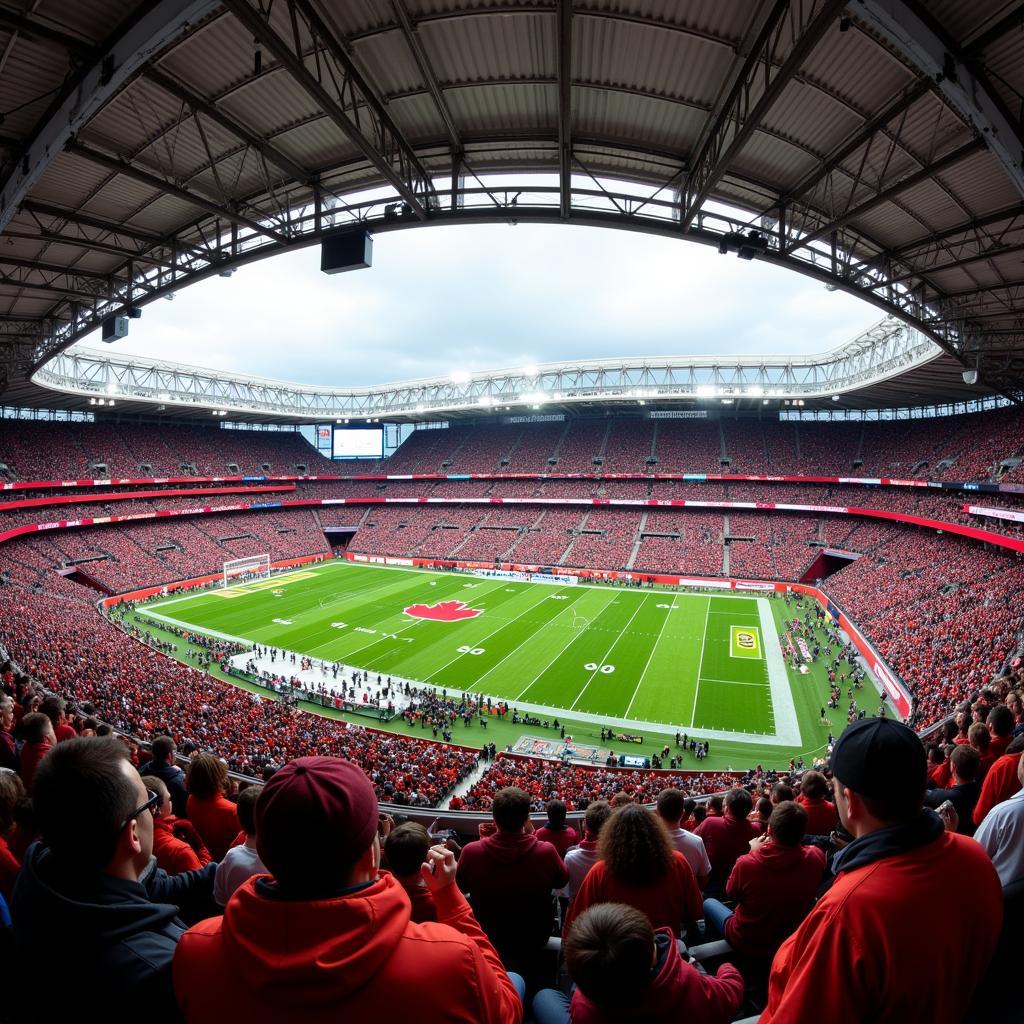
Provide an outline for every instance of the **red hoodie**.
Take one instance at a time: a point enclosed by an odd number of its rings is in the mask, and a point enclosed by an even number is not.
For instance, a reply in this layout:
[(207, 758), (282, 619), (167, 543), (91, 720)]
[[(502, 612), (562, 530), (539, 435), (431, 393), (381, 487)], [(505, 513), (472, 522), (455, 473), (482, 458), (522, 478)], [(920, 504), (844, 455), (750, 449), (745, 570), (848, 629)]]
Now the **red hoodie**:
[(820, 835), (828, 835), (839, 825), (839, 817), (835, 804), (824, 798), (808, 798), (801, 795), (797, 798), (797, 802), (803, 807), (807, 815), (807, 823), (806, 832), (807, 836)]
[(1018, 764), (1022, 754), (1016, 754), (1005, 754), (996, 760), (985, 777), (978, 800), (973, 812), (972, 818), (975, 825), (980, 825), (988, 811), (997, 804), (1009, 798), (1022, 788), (1018, 775)]
[(731, 964), (723, 963), (715, 976), (702, 974), (695, 967), (681, 959), (676, 943), (668, 929), (656, 931), (660, 968), (646, 991), (637, 994), (629, 1006), (610, 1015), (593, 1003), (577, 988), (572, 997), (570, 1012), (571, 1024), (603, 1024), (658, 1021), (671, 1022), (698, 1021), (702, 1024), (729, 1024), (743, 1000), (744, 982), (738, 970)]
[(570, 848), (579, 844), (581, 837), (575, 828), (567, 826), (561, 829), (554, 829), (544, 826), (536, 831), (536, 836), (538, 840), (550, 843), (554, 846), (564, 861), (565, 855)]
[(562, 888), (568, 881), (568, 872), (556, 849), (549, 843), (538, 840), (534, 834), (500, 832), (466, 845), (459, 859), (457, 878), (460, 888), (470, 895), (476, 917), (506, 963), (542, 948), (551, 934), (552, 916), (552, 890)]
[(793, 932), (811, 909), (825, 869), (825, 856), (822, 850), (813, 846), (789, 847), (769, 841), (758, 849), (739, 858), (729, 878), (726, 889), (727, 896), (736, 902), (735, 913), (725, 924), (725, 937), (735, 949), (750, 956), (767, 959), (772, 957), (780, 944)]
[(414, 1008), (418, 1019), (444, 1024), (520, 1024), (523, 1009), (512, 983), (455, 884), (434, 893), (439, 923), (412, 924), (408, 895), (390, 872), (383, 872), (375, 882), (347, 896), (313, 901), (291, 901), (266, 894), (267, 875), (252, 877), (229, 900), (223, 917), (211, 918), (190, 929), (179, 941), (173, 964), (175, 993), (188, 1024), (222, 1024), (229, 1020), (273, 1021), (277, 1024), (336, 1024), (340, 1021), (378, 1021), (389, 1007)]

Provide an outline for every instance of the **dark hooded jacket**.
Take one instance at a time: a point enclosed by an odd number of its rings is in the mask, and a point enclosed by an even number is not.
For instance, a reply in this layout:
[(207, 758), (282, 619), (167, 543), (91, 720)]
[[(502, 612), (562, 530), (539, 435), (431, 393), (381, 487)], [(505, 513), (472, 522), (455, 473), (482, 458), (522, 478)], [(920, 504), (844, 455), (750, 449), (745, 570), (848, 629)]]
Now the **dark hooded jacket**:
[[(152, 862), (141, 880), (134, 882), (96, 873), (76, 875), (59, 862), (40, 842), (29, 847), (13, 894), (11, 912), (23, 988), (42, 993), (52, 1020), (63, 1019), (68, 1015), (80, 1015), (84, 990), (100, 993), (110, 1005), (135, 1008), (151, 1024), (179, 1020), (172, 987), (171, 964), (177, 942), (186, 929), (179, 917), (179, 904), (212, 887), (212, 872), (217, 865), (170, 878)], [(60, 985), (53, 985), (54, 965), (59, 965)]]

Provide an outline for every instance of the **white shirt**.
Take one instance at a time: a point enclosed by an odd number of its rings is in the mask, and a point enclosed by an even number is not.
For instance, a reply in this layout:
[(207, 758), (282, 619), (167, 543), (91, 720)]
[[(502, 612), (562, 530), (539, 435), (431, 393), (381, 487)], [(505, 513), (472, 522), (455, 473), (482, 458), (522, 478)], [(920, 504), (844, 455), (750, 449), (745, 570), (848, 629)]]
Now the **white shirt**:
[(592, 867), (599, 859), (596, 848), (589, 849), (582, 845), (570, 848), (566, 853), (564, 862), (569, 875), (569, 883), (558, 893), (573, 900), (584, 879)]
[(974, 836), (990, 857), (1004, 888), (1016, 881), (1024, 879), (1024, 789), (1012, 797), (998, 804), (989, 811)]
[(668, 830), (669, 837), (677, 851), (681, 853), (692, 869), (698, 879), (708, 877), (711, 872), (711, 866), (702, 837), (680, 828)]
[(214, 897), (218, 905), (224, 907), (236, 890), (253, 875), (268, 873), (255, 848), (247, 843), (230, 849), (218, 866), (215, 874)]

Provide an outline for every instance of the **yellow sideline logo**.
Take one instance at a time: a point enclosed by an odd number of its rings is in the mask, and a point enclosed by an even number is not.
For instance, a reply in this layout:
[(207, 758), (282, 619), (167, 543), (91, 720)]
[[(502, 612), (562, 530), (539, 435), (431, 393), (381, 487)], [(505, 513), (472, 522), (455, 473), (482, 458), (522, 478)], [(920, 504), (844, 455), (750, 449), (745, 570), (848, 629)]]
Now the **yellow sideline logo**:
[(731, 626), (731, 656), (737, 658), (760, 659), (761, 655), (759, 631), (757, 627), (749, 626)]

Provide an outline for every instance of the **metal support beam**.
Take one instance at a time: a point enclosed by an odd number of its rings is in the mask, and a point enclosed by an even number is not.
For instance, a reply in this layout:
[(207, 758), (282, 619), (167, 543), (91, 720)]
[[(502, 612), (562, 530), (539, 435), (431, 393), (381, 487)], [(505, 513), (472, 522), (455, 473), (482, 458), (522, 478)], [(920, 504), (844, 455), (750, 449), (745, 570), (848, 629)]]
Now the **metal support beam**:
[(464, 151), (460, 134), (443, 93), (435, 71), (419, 39), (416, 25), (409, 16), (404, 0), (391, 0), (401, 31), (417, 65), (425, 85), (444, 124), (453, 153)]
[(61, 31), (24, 13), (19, 13), (0, 7), (0, 26), (32, 40), (41, 40), (55, 44), (78, 56), (90, 53), (94, 50), (89, 43), (77, 37)]
[[(798, 72), (810, 53), (846, 6), (846, 0), (823, 0), (819, 9), (797, 35), (789, 53), (778, 68), (774, 68), (773, 51), (778, 40), (776, 30), (782, 28), (783, 18), (790, 6), (789, 0), (778, 0), (761, 30), (738, 79), (710, 131), (703, 146), (692, 163), (686, 180), (681, 225), (684, 230), (689, 230), (703, 204), (793, 77)], [(754, 81), (760, 81), (760, 74), (770, 78), (753, 107), (749, 107)]]
[[(960, 235), (981, 231), (998, 224), (1018, 218), (1024, 218), (1024, 205), (1018, 204), (959, 224), (935, 234), (920, 237), (915, 240), (890, 251), (890, 255), (894, 256), (924, 248), (930, 248), (955, 238)], [(961, 241), (954, 244), (963, 244)]]
[(0, 271), (0, 287), (14, 288), (18, 290), (43, 291), (60, 296), (78, 298), (90, 303), (94, 302), (98, 297), (96, 294), (58, 286), (54, 284), (44, 284), (25, 281), (9, 278)]
[(111, 279), (112, 274), (95, 271), (81, 270), (72, 267), (62, 266), (27, 258), (15, 257), (8, 255), (0, 247), (0, 265), (9, 266), (38, 271), (42, 273), (66, 275), (70, 277), (99, 280), (105, 283)]
[(194, 111), (204, 115), (243, 141), (262, 156), (287, 174), (291, 179), (308, 185), (312, 185), (312, 175), (271, 144), (212, 103), (202, 98), (155, 67), (150, 67), (145, 73), (145, 77), (187, 105)]
[(429, 175), (380, 102), (369, 88), (337, 40), (317, 13), (303, 0), (295, 0), (296, 7), (302, 11), (311, 31), (326, 48), (331, 57), (345, 70), (348, 83), (372, 112), (372, 129), (376, 138), (369, 137), (313, 74), (307, 69), (302, 54), (297, 52), (270, 27), (269, 21), (245, 0), (224, 0), (224, 4), (249, 32), (281, 63), (291, 76), (320, 106), (323, 111), (358, 148), (363, 155), (400, 194), (419, 219), (426, 219), (431, 201), (438, 199)]
[(568, 220), (571, 204), (572, 141), (571, 129), (572, 57), (572, 38), (573, 0), (558, 0), (558, 21), (557, 36), (558, 58), (558, 136), (559, 158), (560, 215), (563, 220)]
[(1024, 197), (1024, 127), (1008, 111), (981, 67), (964, 55), (916, 0), (851, 0), (850, 11), (891, 47), (938, 84), (939, 89), (951, 105), (975, 130), (1000, 163), (1020, 194)]
[(829, 155), (820, 166), (811, 171), (789, 193), (790, 198), (798, 198), (813, 190), (850, 156), (858, 150), (896, 117), (908, 109), (931, 89), (931, 84), (920, 78), (901, 94), (895, 98)]
[(107, 46), (78, 74), (71, 77), (51, 112), (37, 128), (19, 160), (0, 184), (0, 233), (5, 228), (33, 186), (72, 137), (114, 96), (121, 90), (133, 74), (189, 28), (219, 7), (219, 0), (156, 0), (144, 8), (141, 16), (133, 21), (120, 37)]
[(159, 257), (149, 255), (142, 251), (135, 251), (128, 248), (90, 239), (82, 236), (63, 235), (56, 232), (41, 230), (37, 232), (31, 232), (7, 229), (2, 237), (46, 244), (64, 245), (121, 257), (153, 266), (170, 267), (170, 261)]
[(203, 197), (113, 156), (109, 155), (77, 142), (72, 142), (67, 147), (68, 151), (148, 186), (159, 192), (174, 196), (216, 216), (222, 216), (227, 220), (249, 228), (258, 234), (265, 235), (282, 243), (286, 243), (286, 238), (271, 228)]
[(985, 143), (978, 138), (952, 151), (892, 185), (838, 217), (807, 235), (802, 236), (791, 244), (790, 250), (808, 245), (822, 238), (872, 209), (890, 200), (900, 193), (929, 179), (935, 175), (984, 149)]
[(994, 247), (968, 257), (933, 266), (905, 272), (891, 278), (893, 283), (897, 283), (914, 278), (922, 277), (943, 272), (948, 270), (957, 269), (970, 264), (997, 258), (1006, 255), (1012, 255), (1024, 251), (1024, 244), (1017, 244), (1000, 248)]
[(86, 214), (33, 200), (22, 203), (22, 210), (34, 216), (49, 217), (125, 237), (133, 238), (152, 245), (164, 245), (166, 240), (158, 234), (142, 229), (128, 226)]

